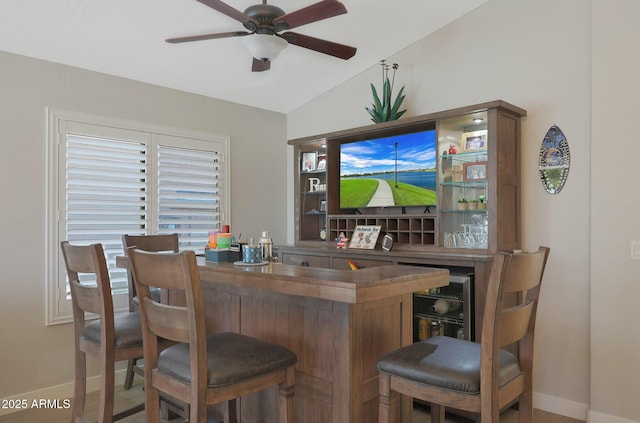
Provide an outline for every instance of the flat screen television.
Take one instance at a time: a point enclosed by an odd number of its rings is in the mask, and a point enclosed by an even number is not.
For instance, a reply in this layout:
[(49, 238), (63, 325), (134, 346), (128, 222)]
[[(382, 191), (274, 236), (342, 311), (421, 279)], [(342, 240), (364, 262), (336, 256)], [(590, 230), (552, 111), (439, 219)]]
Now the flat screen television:
[(372, 207), (388, 207), (431, 206), (436, 205), (436, 162), (437, 156), (436, 133), (434, 129), (340, 144), (340, 209), (356, 209)]

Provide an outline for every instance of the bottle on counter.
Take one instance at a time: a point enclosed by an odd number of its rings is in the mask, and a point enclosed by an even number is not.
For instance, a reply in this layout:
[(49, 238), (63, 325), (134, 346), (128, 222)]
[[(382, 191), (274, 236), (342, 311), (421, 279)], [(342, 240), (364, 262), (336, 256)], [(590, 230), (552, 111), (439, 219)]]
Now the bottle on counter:
[(418, 339), (421, 341), (429, 338), (431, 334), (431, 319), (425, 318), (421, 318), (419, 319), (418, 330)]
[(258, 243), (261, 249), (263, 260), (269, 262), (273, 261), (273, 243), (268, 231), (263, 231)]

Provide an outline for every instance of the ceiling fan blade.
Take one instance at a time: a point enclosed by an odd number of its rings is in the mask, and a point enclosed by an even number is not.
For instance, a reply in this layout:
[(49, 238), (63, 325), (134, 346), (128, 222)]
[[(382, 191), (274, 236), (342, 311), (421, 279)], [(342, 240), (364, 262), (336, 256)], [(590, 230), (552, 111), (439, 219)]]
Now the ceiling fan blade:
[(290, 29), (332, 17), (347, 13), (345, 6), (337, 0), (324, 0), (319, 2), (298, 10), (276, 18), (272, 22), (277, 30), (278, 31)]
[(243, 13), (236, 9), (219, 0), (196, 0), (199, 2), (211, 8), (232, 18), (241, 22), (252, 19)]
[(252, 72), (260, 72), (265, 71), (270, 69), (270, 60), (261, 60), (254, 58), (253, 59), (252, 68)]
[(293, 32), (286, 32), (279, 35), (286, 39), (289, 43), (305, 48), (336, 57), (346, 60), (354, 56), (357, 50), (356, 48), (309, 36)]
[(235, 31), (231, 32), (219, 33), (196, 35), (179, 37), (166, 39), (165, 41), (169, 43), (179, 43), (197, 41), (213, 39), (241, 36), (250, 35), (251, 33), (244, 31)]

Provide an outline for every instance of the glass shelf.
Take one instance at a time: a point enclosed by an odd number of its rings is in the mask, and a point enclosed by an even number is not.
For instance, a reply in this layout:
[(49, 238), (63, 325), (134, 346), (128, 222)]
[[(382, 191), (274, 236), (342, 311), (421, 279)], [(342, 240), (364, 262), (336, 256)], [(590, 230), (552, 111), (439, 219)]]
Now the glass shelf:
[[(442, 155), (442, 158), (446, 158), (454, 160), (463, 161), (477, 161), (477, 156), (482, 155), (487, 157), (487, 150), (476, 150), (478, 151), (463, 152), (454, 154), (450, 154), (446, 153)], [(481, 161), (487, 161), (485, 159)]]
[(470, 214), (485, 213), (488, 211), (485, 209), (469, 209), (465, 210), (453, 209), (444, 209), (446, 210), (441, 210), (441, 212), (446, 213), (461, 213)]
[(454, 181), (441, 182), (442, 186), (454, 187), (465, 188), (481, 188), (479, 189), (485, 188), (487, 184), (487, 180), (478, 180), (476, 181), (462, 181), (452, 182)]

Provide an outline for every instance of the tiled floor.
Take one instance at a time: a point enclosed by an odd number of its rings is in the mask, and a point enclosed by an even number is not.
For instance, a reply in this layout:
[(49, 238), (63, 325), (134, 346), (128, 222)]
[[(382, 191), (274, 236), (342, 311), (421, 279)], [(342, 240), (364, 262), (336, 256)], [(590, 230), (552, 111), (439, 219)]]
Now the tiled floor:
[[(540, 410), (534, 410), (534, 423), (584, 423), (584, 420), (578, 420), (558, 415)], [(428, 413), (428, 408), (417, 405), (414, 409), (413, 423), (429, 423), (432, 422)], [(518, 423), (518, 415), (516, 410), (508, 410), (501, 414), (500, 423)], [(473, 423), (473, 420), (466, 419), (461, 417), (447, 414), (446, 419), (446, 423)]]
[[(0, 423), (70, 423), (71, 409), (29, 409), (24, 411), (0, 417)], [(116, 389), (116, 411), (132, 406), (144, 400), (141, 382), (137, 382), (131, 390), (125, 391), (120, 384)], [(584, 421), (569, 418), (538, 410), (534, 410), (534, 423), (584, 423)], [(430, 423), (430, 418), (428, 414), (428, 409), (417, 405), (414, 410), (414, 423)], [(86, 409), (90, 418), (95, 415), (98, 398), (97, 393), (92, 393), (87, 396)], [(501, 423), (517, 423), (517, 411), (509, 410), (502, 414)], [(143, 412), (119, 421), (125, 423), (144, 423), (144, 414)], [(472, 421), (461, 417), (447, 415), (447, 423), (472, 423)], [(181, 418), (168, 421), (174, 423), (182, 423)]]

